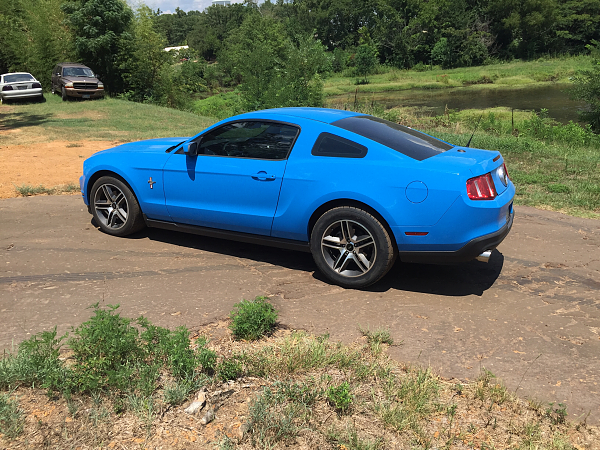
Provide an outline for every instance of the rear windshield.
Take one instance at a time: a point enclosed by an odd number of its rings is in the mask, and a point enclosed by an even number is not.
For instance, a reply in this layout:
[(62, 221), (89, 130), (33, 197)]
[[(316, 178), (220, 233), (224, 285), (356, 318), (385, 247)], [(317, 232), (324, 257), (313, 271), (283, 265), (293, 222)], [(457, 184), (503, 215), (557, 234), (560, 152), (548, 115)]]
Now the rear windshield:
[(33, 76), (29, 74), (13, 74), (9, 75), (5, 75), (4, 78), (5, 83), (19, 82), (23, 82), (30, 81), (34, 80)]
[(384, 145), (405, 155), (414, 159), (421, 161), (453, 148), (453, 146), (447, 143), (428, 135), (405, 126), (371, 116), (355, 116), (339, 120), (332, 123), (332, 125), (345, 129)]

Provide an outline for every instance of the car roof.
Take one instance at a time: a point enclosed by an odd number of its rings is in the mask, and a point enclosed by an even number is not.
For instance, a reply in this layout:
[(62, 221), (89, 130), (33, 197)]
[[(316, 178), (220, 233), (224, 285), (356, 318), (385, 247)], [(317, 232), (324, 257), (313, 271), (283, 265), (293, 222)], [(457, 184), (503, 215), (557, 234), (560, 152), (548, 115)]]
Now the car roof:
[(61, 63), (58, 63), (57, 66), (64, 66), (62, 67), (69, 66), (73, 66), (89, 68), (89, 67), (81, 63), (65, 62)]
[(20, 74), (24, 74), (31, 75), (30, 73), (26, 72), (12, 72), (8, 73), (5, 73), (0, 75), (0, 76), (11, 75)]
[(262, 116), (267, 115), (288, 116), (301, 118), (323, 122), (328, 124), (346, 118), (365, 114), (356, 113), (356, 112), (325, 108), (307, 107), (288, 107), (284, 108), (277, 108), (258, 111), (249, 114), (255, 115), (254, 114)]

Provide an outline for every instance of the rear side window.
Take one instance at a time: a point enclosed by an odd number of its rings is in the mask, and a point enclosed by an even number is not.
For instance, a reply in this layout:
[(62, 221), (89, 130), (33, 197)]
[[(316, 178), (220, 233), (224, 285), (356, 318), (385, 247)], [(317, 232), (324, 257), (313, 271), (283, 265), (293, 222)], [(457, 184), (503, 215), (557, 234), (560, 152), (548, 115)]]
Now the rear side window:
[(362, 158), (367, 154), (368, 148), (350, 140), (326, 132), (322, 132), (318, 137), (312, 149), (311, 154), (315, 156), (337, 157), (354, 158)]
[(421, 161), (453, 148), (450, 144), (418, 131), (389, 121), (370, 116), (356, 116), (343, 119), (333, 122), (332, 125), (336, 126), (355, 133), (386, 146), (416, 160)]

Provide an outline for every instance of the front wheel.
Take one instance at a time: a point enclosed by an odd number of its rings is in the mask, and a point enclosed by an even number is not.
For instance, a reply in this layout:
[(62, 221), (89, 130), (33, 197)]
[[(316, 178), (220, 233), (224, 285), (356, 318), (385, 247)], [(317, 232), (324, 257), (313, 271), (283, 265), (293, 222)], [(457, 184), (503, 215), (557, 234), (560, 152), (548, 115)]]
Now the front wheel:
[(90, 196), (91, 206), (92, 213), (97, 223), (104, 232), (116, 236), (126, 236), (135, 232), (144, 227), (144, 222), (139, 204), (135, 196), (129, 187), (125, 183), (118, 179), (110, 176), (105, 176), (98, 179), (93, 185)]
[(371, 285), (379, 280), (389, 271), (393, 264), (396, 256), (396, 252), (389, 234), (385, 227), (376, 217), (361, 209), (353, 207), (337, 207), (326, 212), (317, 221), (312, 231), (310, 247), (315, 262), (319, 269), (328, 279), (341, 286), (349, 288), (361, 288)]
[(67, 93), (65, 87), (62, 87), (61, 90), (61, 97), (63, 101), (67, 101), (68, 98)]

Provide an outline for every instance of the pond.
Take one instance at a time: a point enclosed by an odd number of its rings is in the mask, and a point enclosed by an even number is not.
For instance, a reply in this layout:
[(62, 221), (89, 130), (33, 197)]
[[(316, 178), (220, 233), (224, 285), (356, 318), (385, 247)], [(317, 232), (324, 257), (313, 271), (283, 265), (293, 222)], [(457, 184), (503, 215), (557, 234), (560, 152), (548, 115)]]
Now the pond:
[[(505, 88), (495, 89), (482, 89), (476, 90), (465, 88), (452, 88), (436, 90), (414, 90), (360, 93), (360, 88), (357, 98), (359, 102), (376, 102), (388, 108), (403, 106), (418, 107), (423, 108), (425, 115), (443, 115), (446, 107), (453, 110), (476, 109), (484, 109), (498, 107), (506, 107), (521, 110), (539, 111), (544, 108), (548, 110), (549, 116), (562, 123), (579, 120), (577, 112), (584, 106), (582, 102), (571, 100), (566, 90), (568, 87), (564, 85), (550, 85), (512, 89)], [(354, 94), (330, 96), (327, 100), (329, 105), (335, 105), (341, 103), (353, 104), (354, 100)]]

